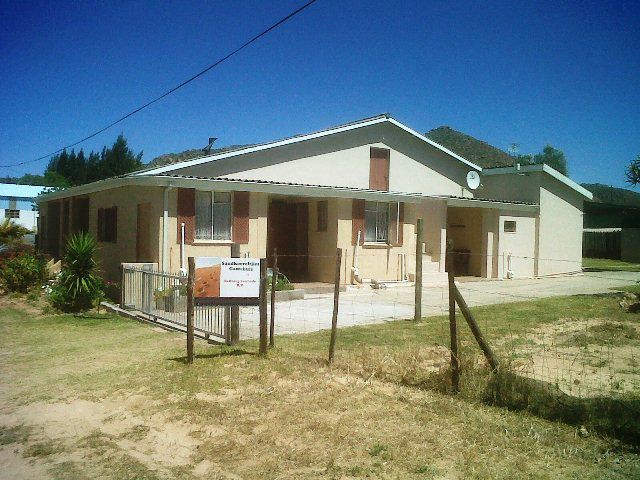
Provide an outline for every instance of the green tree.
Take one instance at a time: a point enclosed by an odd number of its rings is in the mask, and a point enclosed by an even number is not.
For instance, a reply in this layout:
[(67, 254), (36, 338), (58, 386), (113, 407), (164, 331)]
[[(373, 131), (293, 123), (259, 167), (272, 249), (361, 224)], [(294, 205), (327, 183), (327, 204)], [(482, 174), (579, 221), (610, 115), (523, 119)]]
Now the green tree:
[(627, 182), (635, 186), (640, 185), (640, 155), (638, 155), (635, 160), (633, 160), (627, 168), (626, 172)]
[[(135, 153), (130, 149), (124, 136), (120, 134), (110, 148), (104, 147), (101, 152), (90, 152), (87, 156), (82, 149), (77, 154), (73, 149), (69, 152), (64, 150), (51, 158), (45, 172), (45, 178), (49, 176), (48, 186), (61, 187), (81, 185), (90, 182), (128, 173), (141, 168), (143, 152)], [(55, 180), (55, 184), (50, 183)]]
[(136, 154), (129, 148), (123, 134), (120, 134), (110, 149), (103, 149), (100, 161), (100, 167), (102, 178), (107, 178), (125, 174), (141, 168), (143, 152)]
[(568, 175), (567, 161), (563, 152), (548, 144), (543, 149), (541, 153), (533, 156), (533, 163), (538, 164), (547, 164), (564, 175)]

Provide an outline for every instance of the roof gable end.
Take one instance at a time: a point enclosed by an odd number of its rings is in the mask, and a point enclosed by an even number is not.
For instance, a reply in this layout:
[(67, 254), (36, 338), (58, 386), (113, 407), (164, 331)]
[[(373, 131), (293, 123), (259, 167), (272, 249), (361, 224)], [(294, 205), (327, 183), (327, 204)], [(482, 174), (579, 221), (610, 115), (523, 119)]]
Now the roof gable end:
[(149, 169), (132, 173), (132, 176), (158, 175), (202, 164), (246, 154), (253, 153), (286, 146), (332, 135), (352, 131), (369, 126), (385, 123), (392, 124), (423, 142), (443, 152), (454, 159), (481, 172), (481, 167), (467, 160), (448, 149), (424, 136), (389, 116), (385, 114), (308, 134), (286, 138), (278, 141), (256, 145), (215, 155), (211, 155), (172, 164), (156, 168)]

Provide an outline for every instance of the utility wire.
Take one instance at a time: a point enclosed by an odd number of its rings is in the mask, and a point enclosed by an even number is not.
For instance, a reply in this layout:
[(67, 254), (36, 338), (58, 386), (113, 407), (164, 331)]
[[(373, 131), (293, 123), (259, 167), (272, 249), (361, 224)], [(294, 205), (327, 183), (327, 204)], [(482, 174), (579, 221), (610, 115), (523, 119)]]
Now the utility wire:
[(317, 1), (318, 0), (310, 0), (305, 4), (287, 15), (260, 33), (256, 35), (223, 57), (191, 77), (152, 100), (142, 105), (123, 116), (85, 137), (47, 154), (34, 159), (10, 164), (0, 165), (0, 168), (5, 168), (23, 165), (40, 161), (58, 153), (66, 149), (73, 147), (94, 137), (166, 97), (195, 80), (209, 71), (218, 66), (250, 45), (259, 39), (297, 15)]

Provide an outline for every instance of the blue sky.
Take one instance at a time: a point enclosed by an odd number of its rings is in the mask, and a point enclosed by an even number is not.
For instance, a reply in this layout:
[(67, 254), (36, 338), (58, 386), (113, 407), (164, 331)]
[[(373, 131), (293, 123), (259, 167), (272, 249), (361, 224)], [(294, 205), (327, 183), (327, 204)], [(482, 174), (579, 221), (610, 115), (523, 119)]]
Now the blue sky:
[[(602, 182), (624, 187), (624, 167), (640, 153), (640, 2), (485, 2), (359, 1), (320, 0), (300, 15), (218, 68), (159, 103), (82, 145), (86, 151), (111, 143), (122, 131), (135, 151), (143, 150), (146, 162), (160, 154), (205, 146), (209, 136), (220, 137), (216, 146), (261, 142), (310, 131), (385, 112), (420, 132), (445, 124), (505, 149), (515, 141), (523, 153), (538, 152), (547, 142), (564, 151), (569, 161), (570, 176), (579, 182)], [(24, 2), (0, 0), (2, 23), (0, 34), (0, 165), (35, 158), (86, 135), (192, 75), (300, 5), (303, 0), (206, 2)], [(44, 162), (0, 171), (0, 176), (43, 172)]]

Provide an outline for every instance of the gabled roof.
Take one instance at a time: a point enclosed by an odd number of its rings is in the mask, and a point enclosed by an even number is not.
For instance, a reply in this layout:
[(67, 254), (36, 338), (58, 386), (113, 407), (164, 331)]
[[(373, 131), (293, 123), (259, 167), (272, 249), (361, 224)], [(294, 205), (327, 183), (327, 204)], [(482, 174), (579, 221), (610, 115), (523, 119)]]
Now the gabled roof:
[(5, 197), (28, 198), (34, 198), (38, 196), (47, 187), (43, 186), (39, 186), (25, 185), (16, 184), (0, 183), (0, 196)]
[(387, 123), (398, 127), (423, 142), (440, 150), (454, 159), (463, 163), (481, 172), (481, 167), (471, 162), (396, 120), (388, 114), (383, 114), (315, 132), (286, 138), (276, 141), (247, 147), (212, 155), (207, 155), (197, 158), (164, 166), (134, 172), (132, 175), (157, 175), (188, 167), (245, 154), (252, 153), (302, 142), (362, 128), (373, 125)]
[(425, 134), (426, 137), (463, 156), (470, 161), (484, 168), (491, 168), (498, 167), (511, 166), (518, 161), (502, 150), (496, 147), (474, 137), (456, 130), (448, 126), (442, 126), (431, 130)]
[(564, 184), (589, 200), (593, 200), (593, 194), (589, 191), (577, 183), (548, 165), (546, 164), (535, 164), (531, 165), (520, 165), (513, 167), (507, 167), (487, 169), (482, 170), (484, 175), (496, 175), (513, 174), (533, 172), (542, 172), (547, 174)]

